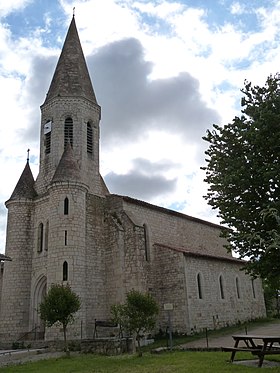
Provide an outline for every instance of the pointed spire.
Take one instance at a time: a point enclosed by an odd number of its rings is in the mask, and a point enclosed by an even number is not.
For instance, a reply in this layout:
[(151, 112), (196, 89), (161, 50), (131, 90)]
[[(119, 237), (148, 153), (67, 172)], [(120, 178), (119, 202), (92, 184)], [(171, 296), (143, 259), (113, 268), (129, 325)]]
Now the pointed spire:
[(45, 103), (51, 99), (58, 96), (63, 97), (83, 97), (95, 103), (97, 103), (90, 77), (81, 45), (75, 21), (75, 17), (73, 15), (59, 60), (46, 98)]
[(27, 161), (26, 165), (22, 173), (14, 190), (9, 200), (22, 198), (33, 199), (37, 194), (34, 188), (34, 179), (29, 165), (29, 161)]
[(80, 181), (80, 170), (76, 161), (74, 157), (73, 149), (72, 148), (70, 142), (68, 142), (61, 158), (58, 165), (52, 180), (52, 182), (61, 181)]

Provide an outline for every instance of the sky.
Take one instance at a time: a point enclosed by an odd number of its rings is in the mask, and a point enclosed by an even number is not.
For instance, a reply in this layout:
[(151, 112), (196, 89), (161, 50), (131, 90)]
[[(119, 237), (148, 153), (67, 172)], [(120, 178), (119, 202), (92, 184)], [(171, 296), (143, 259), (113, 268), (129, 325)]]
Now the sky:
[(5, 249), (7, 213), (5, 201), (9, 199), (26, 163), (27, 149), (30, 149), (30, 165), (35, 179), (38, 173), (39, 149), (40, 107), (44, 100), (74, 11), (77, 27), (98, 102), (102, 109), (100, 155), (100, 170), (111, 193), (126, 195), (219, 224), (216, 211), (212, 210), (203, 197), (208, 192), (201, 166), (205, 165), (205, 151), (208, 145), (202, 138), (213, 124), (225, 125), (241, 113), (240, 101), (245, 78), (255, 84), (263, 84), (268, 76), (279, 72), (280, 58), (280, 0), (165, 0), (75, 0), (10, 0), (0, 2), (0, 110), (1, 114), (0, 133), (0, 253)]

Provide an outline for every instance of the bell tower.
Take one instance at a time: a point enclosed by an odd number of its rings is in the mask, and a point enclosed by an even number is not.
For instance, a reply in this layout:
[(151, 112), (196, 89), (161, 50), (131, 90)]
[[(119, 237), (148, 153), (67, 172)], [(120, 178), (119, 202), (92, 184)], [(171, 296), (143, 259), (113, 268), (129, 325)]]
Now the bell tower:
[(81, 181), (87, 188), (91, 194), (102, 195), (109, 193), (99, 173), (99, 125), (101, 114), (101, 109), (97, 102), (82, 49), (77, 30), (74, 16), (73, 16), (47, 95), (45, 101), (41, 107), (40, 155), (40, 164), (39, 173), (35, 185), (36, 192), (40, 195), (45, 193), (54, 175), (60, 160), (66, 148), (68, 141), (73, 149), (73, 155), (77, 162), (80, 171)]

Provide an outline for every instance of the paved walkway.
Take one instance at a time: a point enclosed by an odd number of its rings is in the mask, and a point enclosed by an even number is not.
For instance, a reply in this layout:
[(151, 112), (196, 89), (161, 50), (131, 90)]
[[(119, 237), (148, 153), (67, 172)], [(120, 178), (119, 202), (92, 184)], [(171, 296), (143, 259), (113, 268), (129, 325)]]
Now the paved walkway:
[[(208, 336), (208, 347), (206, 337), (201, 339), (190, 342), (184, 345), (185, 347), (194, 348), (219, 348), (223, 346), (233, 346), (232, 334), (245, 334), (245, 328), (243, 327), (233, 333), (228, 334), (223, 336), (215, 336), (217, 337)], [(257, 326), (253, 328), (247, 328), (247, 334), (267, 335), (276, 336), (280, 336), (280, 320), (275, 322), (267, 323), (262, 326)]]

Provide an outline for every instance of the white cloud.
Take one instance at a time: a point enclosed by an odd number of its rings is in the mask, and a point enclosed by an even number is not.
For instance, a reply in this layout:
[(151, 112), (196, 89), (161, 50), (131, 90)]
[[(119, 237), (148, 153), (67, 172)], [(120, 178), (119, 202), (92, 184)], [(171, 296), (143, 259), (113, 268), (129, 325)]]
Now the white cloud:
[(236, 15), (240, 15), (244, 13), (245, 11), (245, 5), (240, 3), (241, 2), (233, 2), (230, 6), (230, 10), (232, 14)]
[(29, 4), (33, 2), (35, 0), (7, 0), (9, 1), (2, 0), (0, 4), (0, 17), (2, 17), (6, 16), (11, 13), (15, 11), (18, 11), (23, 9)]

